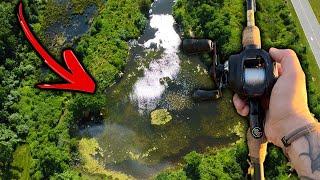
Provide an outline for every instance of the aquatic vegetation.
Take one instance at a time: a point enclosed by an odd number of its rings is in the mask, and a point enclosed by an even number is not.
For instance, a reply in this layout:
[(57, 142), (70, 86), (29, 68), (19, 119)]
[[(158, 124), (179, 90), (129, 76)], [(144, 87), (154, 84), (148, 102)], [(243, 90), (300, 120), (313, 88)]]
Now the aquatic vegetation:
[(228, 58), (229, 54), (235, 53), (241, 50), (241, 39), (243, 24), (245, 20), (245, 17), (243, 13), (243, 1), (239, 0), (235, 0), (231, 1), (230, 0), (208, 1), (202, 2), (194, 1), (180, 0), (175, 3), (174, 9), (174, 16), (177, 21), (182, 28), (185, 36), (187, 37), (190, 35), (189, 31), (193, 32), (194, 36), (198, 38), (209, 38), (217, 42), (218, 46), (218, 51), (222, 58)]
[[(41, 91), (34, 88), (34, 84), (41, 82), (50, 82), (58, 78), (43, 68), (42, 62), (29, 46), (19, 30), (17, 20), (13, 11), (16, 1), (14, 3), (7, 1), (0, 2), (0, 43), (3, 49), (0, 53), (0, 114), (4, 140), (0, 162), (0, 175), (7, 179), (11, 175), (35, 179), (74, 179), (81, 178), (93, 179), (87, 175), (94, 174), (102, 180), (112, 176), (122, 178), (127, 176), (110, 170), (103, 165), (121, 166), (125, 162), (141, 163), (145, 167), (159, 165), (160, 169), (167, 166), (167, 161), (176, 160), (191, 150), (199, 149), (204, 150), (208, 146), (220, 147), (234, 142), (237, 138), (227, 138), (243, 134), (242, 128), (246, 122), (241, 120), (232, 109), (231, 93), (218, 103), (207, 103), (203, 105), (194, 102), (189, 109), (189, 96), (194, 88), (212, 88), (213, 84), (205, 67), (195, 58), (187, 58), (177, 52), (178, 35), (171, 36), (175, 39), (174, 50), (181, 59), (180, 70), (177, 74), (161, 75), (159, 79), (176, 75), (175, 82), (168, 82), (168, 93), (163, 94), (167, 103), (160, 102), (158, 109), (168, 109), (160, 123), (168, 121), (168, 115), (172, 118), (165, 126), (151, 125), (149, 115), (140, 115), (127, 96), (131, 92), (133, 84), (140, 77), (150, 61), (163, 58), (162, 53), (172, 53), (169, 48), (158, 51), (150, 50), (139, 65), (139, 70), (123, 74), (128, 61), (130, 48), (126, 41), (140, 36), (147, 22), (146, 13), (152, 0), (110, 0), (106, 1), (80, 0), (65, 0), (59, 5), (53, 4), (54, 0), (47, 1), (25, 1), (27, 16), (35, 32), (40, 34), (50, 25), (58, 21), (71, 23), (66, 14), (72, 6), (72, 15), (78, 15), (96, 3), (98, 13), (88, 33), (69, 47), (76, 47), (76, 53), (98, 82), (98, 92), (93, 96), (53, 91)], [(243, 16), (241, 0), (209, 1), (204, 2), (180, 0), (177, 6), (176, 18), (198, 36), (218, 38), (222, 50), (228, 54), (239, 50)], [(185, 167), (176, 172), (169, 172), (161, 178), (187, 179), (185, 177), (194, 177), (193, 173), (206, 178), (212, 173), (224, 178), (231, 172), (235, 174), (232, 178), (238, 178), (240, 166), (243, 173), (246, 169), (246, 152), (239, 146), (230, 150), (215, 151), (208, 154), (194, 154), (187, 157)], [(118, 124), (107, 126), (105, 134), (98, 134), (97, 140), (85, 138), (79, 141), (72, 138), (70, 131), (77, 129), (77, 123), (99, 119), (102, 115), (106, 122)], [(276, 149), (270, 151), (270, 157), (266, 164), (273, 168), (266, 172), (270, 177), (285, 176), (288, 169), (285, 158)], [(286, 28), (281, 26), (270, 34), (265, 33), (272, 40), (265, 42), (268, 46), (280, 43), (287, 44), (297, 37), (297, 33), (291, 30), (292, 36), (285, 40), (271, 41), (284, 35), (277, 32)], [(258, 18), (281, 22), (282, 16), (276, 11), (269, 13), (272, 3), (284, 3), (279, 1), (267, 2), (268, 8)], [(310, 104), (317, 105), (316, 87), (317, 75), (309, 79), (309, 92), (312, 92)], [(67, 42), (59, 33), (55, 40), (59, 47)], [(127, 78), (118, 90), (115, 83), (120, 78)], [(158, 38), (148, 42), (154, 44), (169, 43)], [(277, 28), (261, 24), (262, 29)], [(308, 49), (300, 46), (296, 48), (301, 52)], [(109, 90), (115, 93), (106, 98)], [(317, 114), (319, 107), (311, 107)], [(166, 16), (168, 22), (172, 23), (173, 19)], [(79, 156), (82, 160), (83, 165), (78, 163)], [(304, 68), (308, 70), (308, 65), (304, 63)], [(100, 113), (104, 107), (106, 112)], [(276, 19), (269, 18), (272, 14)], [(14, 166), (19, 168), (11, 171)], [(303, 59), (313, 59), (307, 56)], [(276, 166), (280, 161), (282, 166)], [(265, 1), (257, 1), (261, 4)], [(186, 10), (185, 5), (190, 6)], [(216, 6), (213, 10), (210, 6)], [(193, 21), (190, 25), (187, 21)]]
[[(209, 146), (222, 147), (237, 140), (235, 133), (230, 130), (226, 136), (221, 138), (213, 138), (210, 134), (203, 131), (200, 123), (208, 116), (212, 121), (216, 115), (216, 110), (215, 103), (202, 104), (193, 102), (191, 96), (194, 89), (199, 87), (212, 88), (214, 84), (208, 74), (207, 67), (196, 57), (188, 57), (178, 52), (177, 53), (180, 63), (180, 68), (176, 78), (164, 77), (157, 80), (166, 88), (158, 103), (155, 104), (158, 109), (166, 109), (172, 118), (171, 122), (164, 125), (152, 125), (150, 122), (150, 113), (139, 113), (136, 101), (132, 101), (131, 92), (135, 83), (139, 78), (144, 76), (144, 69), (158, 70), (166, 75), (165, 66), (162, 68), (149, 68), (148, 64), (153, 61), (162, 60), (164, 51), (177, 51), (171, 49), (167, 44), (167, 49), (157, 50), (148, 49), (143, 45), (150, 40), (160, 42), (159, 38), (155, 38), (153, 34), (159, 31), (152, 30), (147, 26), (146, 32), (136, 42), (132, 42), (130, 47), (132, 59), (128, 63), (121, 81), (113, 86), (108, 93), (104, 116), (106, 124), (106, 131), (97, 136), (104, 152), (104, 161), (111, 167), (119, 168), (126, 167), (123, 171), (130, 173), (134, 173), (138, 170), (130, 165), (128, 168), (128, 162), (150, 167), (164, 167), (169, 162), (178, 160), (185, 154), (192, 150), (204, 150)], [(156, 9), (160, 6), (168, 6), (163, 1), (155, 4)], [(114, 123), (123, 128), (116, 130), (111, 130), (114, 125), (109, 125)], [(216, 126), (211, 126), (211, 132), (215, 131)], [(168, 37), (162, 37), (163, 41), (168, 41)], [(147, 92), (155, 90), (154, 87)], [(171, 59), (165, 59), (166, 63)]]
[[(204, 89), (213, 89), (215, 85), (208, 73), (207, 70), (209, 68), (202, 63), (203, 58), (188, 56), (182, 54), (181, 53), (179, 57), (184, 60), (179, 64), (181, 65), (181, 69), (179, 73), (178, 78), (177, 80), (179, 84), (183, 85), (183, 87), (192, 91), (199, 88)], [(188, 95), (189, 97), (190, 95), (190, 91)]]
[(62, 22), (65, 24), (70, 23), (70, 15), (77, 14), (82, 14), (88, 6), (92, 5), (95, 6), (100, 9), (102, 8), (104, 4), (104, 0), (59, 0), (61, 1), (53, 0), (48, 0), (45, 6), (41, 7), (43, 12), (39, 16), (40, 22), (43, 28), (44, 29), (57, 22)]
[[(246, 122), (245, 118), (241, 118), (236, 112), (234, 108), (233, 104), (231, 100), (233, 95), (231, 91), (225, 90), (223, 93), (223, 99), (221, 99), (217, 100), (216, 110), (218, 114), (216, 117), (208, 117), (204, 118), (201, 122), (201, 126), (204, 132), (208, 135), (210, 135), (216, 137), (220, 137), (229, 136), (233, 134), (239, 134), (241, 138), (245, 136), (240, 134), (245, 131), (247, 127), (245, 122)], [(240, 122), (241, 126), (238, 126)]]
[(79, 152), (81, 157), (84, 164), (83, 167), (86, 172), (93, 174), (100, 174), (105, 175), (104, 178), (111, 179), (115, 178), (122, 179), (134, 179), (131, 177), (120, 173), (105, 169), (103, 165), (99, 164), (98, 160), (94, 159), (97, 154), (99, 149), (99, 145), (97, 141), (93, 138), (89, 139), (84, 138), (79, 141)]
[(189, 96), (182, 95), (178, 93), (174, 92), (171, 92), (167, 94), (165, 98), (165, 101), (168, 103), (170, 111), (171, 110), (181, 110), (185, 109), (193, 107), (192, 106), (192, 102), (193, 104), (191, 97)]
[(95, 5), (96, 6), (100, 9), (103, 8), (105, 2), (103, 1), (105, 0), (71, 0), (71, 5), (73, 8), (73, 14), (82, 14), (87, 7), (91, 5)]
[(166, 124), (172, 120), (172, 116), (170, 114), (167, 109), (158, 109), (151, 112), (151, 124), (154, 125), (162, 125)]
[(113, 123), (106, 123), (104, 132), (98, 139), (101, 145), (100, 146), (102, 150), (103, 155), (102, 159), (105, 164), (117, 164), (121, 163), (126, 160), (133, 159), (140, 159), (142, 152), (138, 147), (139, 143), (139, 138), (136, 133), (132, 130), (126, 127), (119, 124)]

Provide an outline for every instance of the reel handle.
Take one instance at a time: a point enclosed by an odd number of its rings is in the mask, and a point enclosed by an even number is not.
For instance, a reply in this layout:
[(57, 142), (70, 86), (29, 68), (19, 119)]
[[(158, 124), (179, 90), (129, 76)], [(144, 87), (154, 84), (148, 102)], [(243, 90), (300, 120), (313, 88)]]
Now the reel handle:
[(263, 137), (264, 133), (264, 126), (263, 128), (264, 121), (263, 123), (264, 119), (263, 110), (258, 100), (256, 99), (249, 99), (250, 112), (249, 116), (250, 124), (250, 128), (251, 134), (255, 139), (259, 139)]

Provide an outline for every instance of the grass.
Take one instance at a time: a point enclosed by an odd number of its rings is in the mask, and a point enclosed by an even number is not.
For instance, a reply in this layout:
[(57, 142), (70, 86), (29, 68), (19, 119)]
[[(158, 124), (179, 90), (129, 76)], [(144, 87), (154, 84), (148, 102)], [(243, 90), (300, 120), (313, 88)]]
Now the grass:
[(73, 0), (71, 1), (74, 9), (74, 13), (77, 14), (82, 14), (84, 12), (85, 8), (86, 8), (90, 5), (94, 5), (98, 7), (98, 9), (101, 9), (103, 7), (104, 3), (104, 1), (102, 0)]
[(31, 165), (33, 160), (32, 159), (30, 152), (29, 146), (27, 145), (20, 145), (16, 150), (13, 155), (13, 162), (11, 163), (12, 169), (12, 173), (15, 178), (20, 179), (26, 180), (30, 179), (29, 172), (30, 174)]
[(317, 18), (319, 23), (320, 23), (320, 0), (309, 0), (309, 4), (310, 3), (315, 14)]

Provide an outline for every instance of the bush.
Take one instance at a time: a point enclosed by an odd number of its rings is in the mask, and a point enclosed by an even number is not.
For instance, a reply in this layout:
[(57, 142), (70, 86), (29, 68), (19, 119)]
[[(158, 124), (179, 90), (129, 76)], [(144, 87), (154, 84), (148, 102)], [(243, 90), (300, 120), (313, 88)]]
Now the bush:
[(184, 158), (185, 164), (184, 162), (183, 168), (176, 171), (169, 171), (159, 174), (155, 179), (167, 179), (179, 177), (189, 179), (242, 179), (248, 167), (247, 165), (243, 166), (242, 167), (242, 163), (244, 157), (246, 160), (247, 153), (247, 149), (245, 143), (239, 143), (234, 147), (221, 149), (222, 150), (215, 150), (214, 152), (206, 154), (200, 154), (194, 151), (186, 155)]

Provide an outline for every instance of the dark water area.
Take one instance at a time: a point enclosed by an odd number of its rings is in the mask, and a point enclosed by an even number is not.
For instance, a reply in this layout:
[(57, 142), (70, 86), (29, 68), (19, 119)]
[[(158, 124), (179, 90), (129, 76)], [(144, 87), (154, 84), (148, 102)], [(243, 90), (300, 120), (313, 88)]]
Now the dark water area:
[[(150, 13), (149, 23), (141, 37), (137, 40), (130, 41), (130, 57), (121, 80), (106, 92), (107, 103), (102, 113), (104, 120), (102, 124), (88, 126), (80, 130), (79, 136), (86, 138), (95, 138), (99, 144), (102, 153), (101, 157), (97, 158), (106, 169), (121, 172), (138, 179), (149, 179), (165, 169), (173, 167), (180, 162), (183, 156), (192, 151), (205, 152), (208, 147), (224, 147), (236, 142), (239, 138), (233, 128), (238, 123), (235, 119), (224, 116), (234, 112), (218, 112), (218, 102), (195, 102), (191, 96), (194, 90), (198, 88), (204, 88), (209, 89), (214, 87), (206, 67), (198, 56), (189, 57), (180, 52), (181, 35), (173, 18), (172, 13), (173, 0), (158, 0), (153, 3)], [(164, 125), (151, 125), (151, 112), (164, 108), (170, 113), (172, 120)]]
[[(49, 39), (53, 40), (58, 35), (63, 36), (63, 38), (65, 38), (66, 43), (72, 43), (73, 40), (80, 37), (80, 36), (84, 34), (89, 30), (90, 26), (90, 22), (94, 16), (97, 12), (98, 8), (94, 5), (91, 5), (86, 8), (82, 14), (73, 14), (73, 12), (72, 8), (69, 8), (67, 13), (66, 11), (67, 22), (59, 21), (54, 23), (47, 28), (46, 34)], [(56, 2), (59, 3), (66, 3), (65, 0), (59, 0), (62, 2)]]

